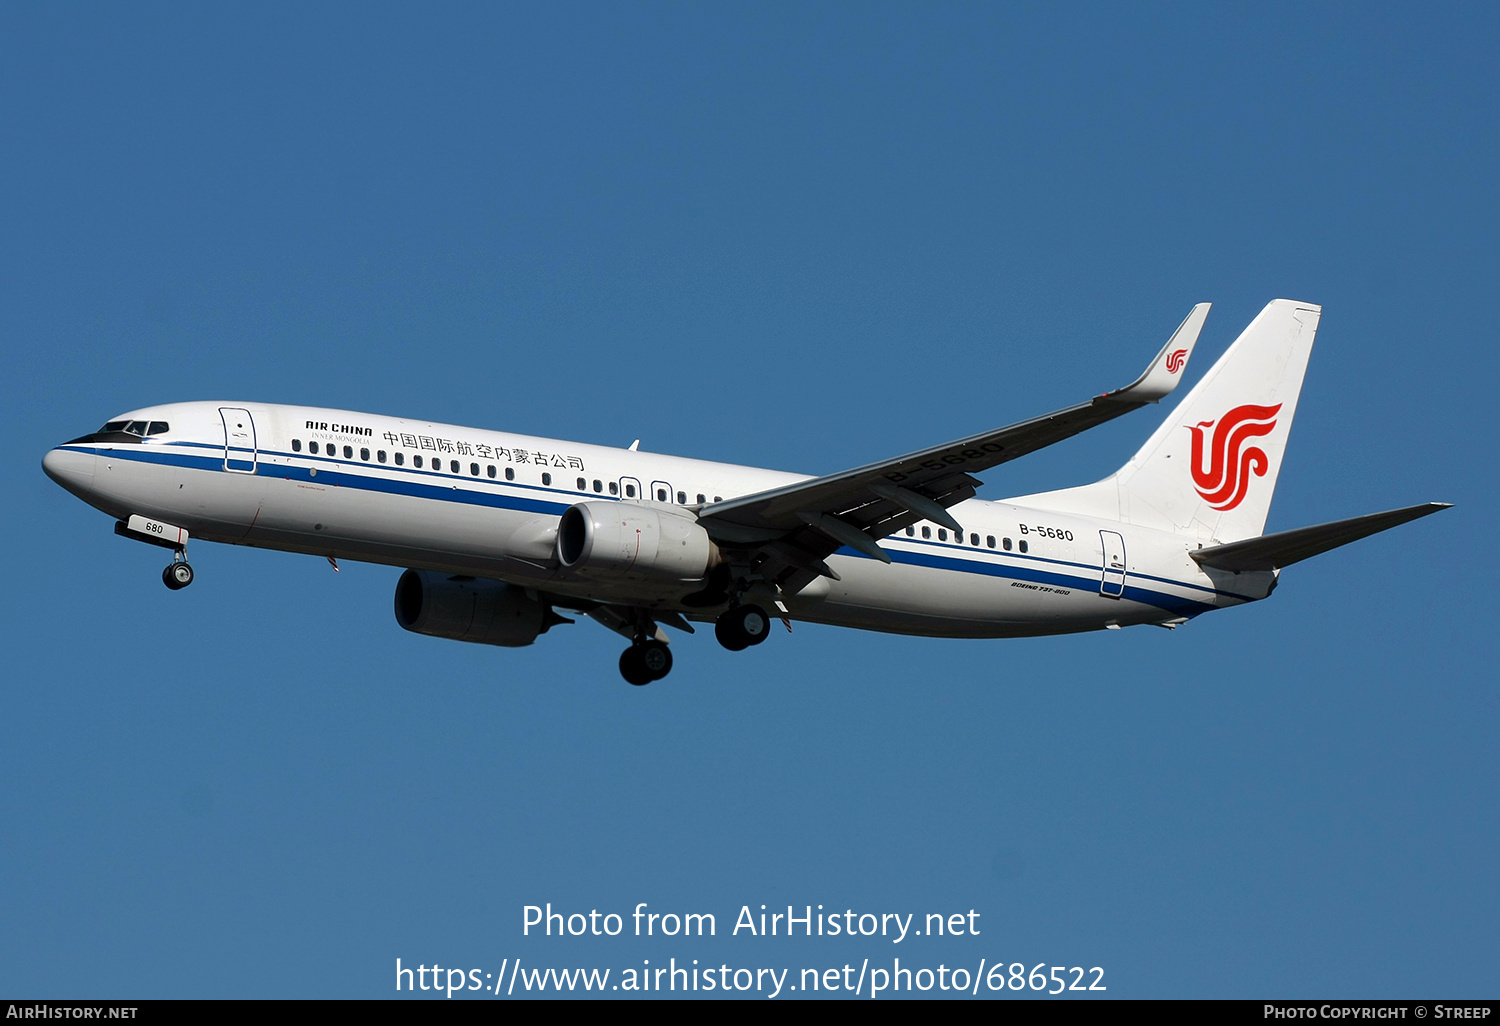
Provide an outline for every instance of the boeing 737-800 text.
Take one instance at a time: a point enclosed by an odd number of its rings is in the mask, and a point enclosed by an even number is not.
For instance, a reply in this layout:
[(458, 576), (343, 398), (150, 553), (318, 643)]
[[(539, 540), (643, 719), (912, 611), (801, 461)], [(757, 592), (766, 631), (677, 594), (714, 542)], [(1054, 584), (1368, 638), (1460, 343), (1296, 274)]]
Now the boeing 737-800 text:
[(930, 636), (993, 638), (1063, 633), (1146, 624), (1174, 627), (1205, 611), (1266, 598), (1288, 564), (1443, 508), (1436, 502), (1270, 535), (1262, 535), (1320, 314), (1319, 306), (1278, 299), (1264, 309), (1129, 462), (1105, 481), (995, 502), (975, 498), (980, 473), (1168, 396), (1184, 374), (1209, 307), (1197, 305), (1138, 380), (1126, 387), (1021, 423), (820, 478), (521, 435), (341, 411), (243, 402), (186, 402), (135, 410), (45, 454), (44, 469), (60, 485), (117, 520), (116, 533), (175, 551), (162, 579), (175, 590), (193, 582), (185, 547), (194, 538), (405, 567), (394, 593), (396, 621), (417, 633), (500, 646), (528, 646), (574, 610), (630, 638), (619, 668), (633, 685), (665, 677), (673, 663), (664, 626), (692, 633), (692, 622), (711, 622), (722, 645), (735, 651), (765, 641), (775, 618)]

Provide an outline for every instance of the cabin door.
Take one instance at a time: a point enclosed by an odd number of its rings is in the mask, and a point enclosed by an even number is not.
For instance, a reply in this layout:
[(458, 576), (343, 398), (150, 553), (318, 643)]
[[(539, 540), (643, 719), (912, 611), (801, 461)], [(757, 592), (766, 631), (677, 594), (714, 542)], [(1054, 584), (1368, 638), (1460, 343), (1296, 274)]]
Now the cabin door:
[(1119, 533), (1111, 531), (1101, 531), (1102, 549), (1102, 572), (1100, 588), (1100, 594), (1109, 597), (1122, 597), (1127, 571), (1124, 541)]
[(225, 450), (224, 469), (231, 472), (255, 474), (257, 466), (257, 446), (255, 425), (249, 410), (235, 408), (219, 408), (225, 434)]

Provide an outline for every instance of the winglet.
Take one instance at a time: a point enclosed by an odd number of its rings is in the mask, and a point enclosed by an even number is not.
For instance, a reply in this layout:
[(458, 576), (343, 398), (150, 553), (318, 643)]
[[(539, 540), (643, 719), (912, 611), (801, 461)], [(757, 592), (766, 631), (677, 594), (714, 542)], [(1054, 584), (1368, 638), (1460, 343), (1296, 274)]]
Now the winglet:
[(1105, 394), (1102, 399), (1140, 403), (1154, 403), (1170, 394), (1181, 379), (1210, 309), (1211, 303), (1201, 303), (1196, 305), (1142, 375), (1134, 382), (1124, 388)]

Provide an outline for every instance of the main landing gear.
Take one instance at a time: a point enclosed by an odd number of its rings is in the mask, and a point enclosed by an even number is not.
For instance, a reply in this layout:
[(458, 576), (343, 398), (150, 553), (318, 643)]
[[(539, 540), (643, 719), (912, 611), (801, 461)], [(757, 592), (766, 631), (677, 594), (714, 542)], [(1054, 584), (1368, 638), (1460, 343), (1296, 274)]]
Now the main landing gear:
[[(641, 686), (666, 677), (673, 666), (673, 656), (667, 644), (653, 635), (657, 629), (654, 622), (643, 612), (630, 627), (634, 631), (635, 641), (619, 656), (620, 673), (629, 684)], [(769, 636), (772, 621), (770, 615), (759, 605), (749, 603), (734, 605), (718, 617), (715, 623), (715, 635), (723, 646), (732, 651), (739, 651), (761, 643)]]
[(174, 561), (165, 568), (162, 575), (163, 583), (171, 590), (180, 590), (190, 585), (194, 579), (194, 571), (185, 559), (185, 554), (184, 550), (178, 550)]
[(673, 658), (668, 645), (656, 639), (638, 640), (622, 653), (619, 662), (620, 671), (625, 680), (632, 685), (641, 686), (666, 677), (672, 668)]
[(760, 644), (769, 636), (771, 621), (766, 611), (756, 604), (735, 605), (718, 617), (715, 623), (715, 636), (723, 647), (732, 651), (739, 651), (751, 646)]

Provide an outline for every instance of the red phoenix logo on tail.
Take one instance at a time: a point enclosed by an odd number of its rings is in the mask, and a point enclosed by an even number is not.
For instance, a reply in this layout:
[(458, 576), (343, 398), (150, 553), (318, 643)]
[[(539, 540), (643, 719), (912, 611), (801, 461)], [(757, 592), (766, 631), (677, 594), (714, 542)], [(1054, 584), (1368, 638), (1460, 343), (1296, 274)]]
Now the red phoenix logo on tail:
[(1180, 349), (1169, 354), (1165, 364), (1167, 371), (1171, 374), (1176, 374), (1182, 367), (1187, 353), (1187, 349)]
[(1263, 450), (1256, 446), (1244, 447), (1247, 440), (1273, 432), (1281, 405), (1271, 406), (1241, 405), (1221, 417), (1212, 433), (1210, 463), (1205, 468), (1203, 448), (1206, 429), (1214, 426), (1214, 420), (1188, 427), (1192, 434), (1191, 454), (1192, 474), (1199, 495), (1215, 509), (1223, 511), (1235, 509), (1245, 497), (1251, 476), (1264, 476), (1270, 463)]

